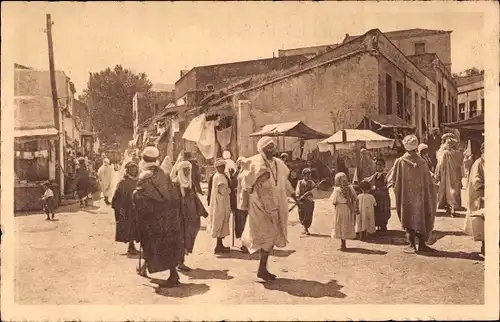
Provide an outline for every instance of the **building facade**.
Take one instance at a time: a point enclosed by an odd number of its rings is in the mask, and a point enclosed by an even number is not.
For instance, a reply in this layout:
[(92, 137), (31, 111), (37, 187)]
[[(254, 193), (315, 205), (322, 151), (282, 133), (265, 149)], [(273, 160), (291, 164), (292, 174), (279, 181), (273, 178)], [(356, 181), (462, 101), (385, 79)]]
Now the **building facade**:
[(458, 77), (456, 81), (458, 86), (458, 110), (456, 110), (458, 116), (458, 120), (465, 120), (479, 115), (484, 114), (485, 105), (484, 94), (484, 73), (479, 75), (474, 75), (470, 76)]
[(175, 91), (163, 91), (161, 92), (153, 92), (145, 93), (139, 92), (135, 94), (132, 100), (133, 112), (133, 127), (134, 131), (133, 136), (134, 140), (137, 138), (139, 129), (141, 125), (149, 119), (161, 112), (169, 103), (175, 102)]

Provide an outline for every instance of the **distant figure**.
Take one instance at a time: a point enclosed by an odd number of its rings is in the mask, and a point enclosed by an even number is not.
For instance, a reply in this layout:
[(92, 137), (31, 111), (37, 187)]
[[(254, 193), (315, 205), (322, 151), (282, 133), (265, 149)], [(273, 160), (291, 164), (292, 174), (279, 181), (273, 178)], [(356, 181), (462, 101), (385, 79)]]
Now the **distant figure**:
[(314, 212), (315, 204), (313, 196), (312, 191), (315, 185), (311, 178), (311, 168), (305, 168), (302, 172), (303, 179), (299, 180), (297, 184), (296, 193), (296, 197), (300, 198), (298, 202), (298, 207), (299, 219), (304, 228), (303, 234), (310, 235), (309, 229), (312, 223), (313, 216)]
[(433, 231), (436, 211), (436, 200), (435, 187), (428, 167), (425, 161), (417, 154), (418, 140), (415, 135), (408, 135), (403, 140), (403, 144), (407, 152), (401, 157), (395, 160), (395, 163), (387, 175), (387, 179), (388, 187), (393, 187), (395, 195), (397, 213), (403, 227), (406, 231), (409, 242), (409, 246), (405, 247), (404, 252), (414, 254), (416, 251), (423, 252), (432, 250), (425, 244)]
[[(54, 193), (49, 182), (45, 182), (43, 185), (44, 193), (42, 197), (41, 198), (43, 201), (43, 210), (47, 217), (46, 220), (54, 219), (55, 215), (55, 202)], [(49, 216), (51, 215), (52, 217)]]
[(464, 228), (465, 232), (469, 235), (473, 237), (474, 241), (481, 241), (481, 254), (485, 254), (484, 216), (484, 190), (485, 184), (484, 161), (484, 142), (481, 146), (481, 151), (482, 155), (475, 161), (470, 170), (468, 178), (467, 189), (467, 209), (468, 207)]
[(225, 150), (222, 155), (223, 155), (223, 159), (225, 160), (225, 169), (224, 174), (225, 172), (226, 177), (230, 178), (231, 176), (231, 171), (234, 173), (236, 170), (236, 163), (230, 158), (232, 157), (230, 152), (227, 150)]
[(372, 175), (375, 171), (375, 164), (372, 157), (370, 152), (366, 149), (362, 148), (360, 151), (361, 160), (359, 177), (358, 178), (359, 182), (360, 182), (364, 179)]
[(229, 252), (230, 248), (223, 245), (223, 239), (230, 235), (229, 223), (231, 214), (230, 201), (230, 181), (225, 174), (226, 166), (226, 161), (221, 159), (217, 159), (214, 164), (217, 172), (213, 175), (211, 186), (209, 212), (207, 230), (210, 234), (212, 238), (216, 238), (217, 242), (214, 251), (215, 254), (225, 253)]
[(80, 207), (84, 207), (88, 205), (88, 196), (90, 192), (90, 183), (91, 185), (89, 172), (87, 169), (86, 163), (84, 158), (80, 158), (78, 162), (79, 162), (78, 168), (76, 172), (76, 182), (77, 194), (79, 198), (80, 203)]
[(448, 138), (443, 145), (438, 157), (438, 162), (434, 173), (435, 179), (438, 183), (438, 209), (446, 209), (447, 213), (455, 217), (455, 211), (461, 208), (462, 169), (462, 154), (456, 150), (457, 141), (453, 138)]
[(110, 164), (110, 160), (106, 158), (106, 159), (103, 160), (103, 164), (102, 165), (99, 169), (97, 173), (97, 177), (98, 177), (102, 192), (104, 197), (104, 201), (106, 205), (110, 205), (109, 197), (111, 196), (111, 186), (114, 170), (111, 166)]
[(130, 255), (135, 255), (138, 253), (135, 247), (134, 241), (139, 241), (139, 235), (137, 229), (137, 215), (133, 206), (132, 196), (135, 189), (136, 189), (138, 177), (138, 166), (131, 160), (124, 165), (125, 170), (125, 174), (118, 183), (111, 204), (115, 214), (116, 226), (115, 241), (119, 242), (128, 243), (128, 249), (127, 253)]
[(287, 161), (288, 163), (289, 157), (287, 153), (283, 153), (280, 155), (280, 159), (284, 162), (286, 163)]
[(172, 170), (173, 167), (172, 162), (169, 156), (167, 154), (163, 160), (160, 166), (164, 172), (168, 175), (169, 175)]
[(356, 217), (358, 214), (358, 205), (357, 196), (352, 185), (350, 185), (345, 173), (340, 172), (335, 175), (335, 186), (330, 199), (333, 205), (334, 215), (332, 233), (331, 235), (332, 239), (340, 239), (341, 243), (339, 251), (344, 251), (347, 249), (346, 240), (351, 239), (351, 240), (356, 238), (355, 225), (356, 227)]
[(389, 220), (391, 216), (391, 201), (386, 179), (387, 175), (386, 170), (385, 172), (386, 163), (384, 159), (379, 158), (376, 162), (376, 170), (375, 174), (365, 180), (371, 184), (374, 190), (373, 193), (376, 201), (375, 212), (375, 225), (377, 230), (381, 232), (387, 232), (387, 225)]
[[(248, 195), (244, 193), (243, 189), (243, 184), (242, 182), (243, 178), (241, 174), (244, 171), (248, 171), (250, 165), (250, 161), (242, 157), (239, 157), (236, 163), (238, 169), (236, 175), (236, 209), (234, 214), (235, 228), (235, 238), (241, 239), (247, 219), (248, 213)], [(242, 244), (240, 248), (243, 253), (248, 253), (248, 250), (246, 246)], [(233, 188), (235, 184), (233, 181)]]
[(360, 188), (363, 192), (357, 196), (359, 214), (356, 218), (356, 233), (359, 234), (359, 239), (364, 240), (367, 236), (368, 233), (370, 235), (376, 232), (375, 220), (375, 216), (374, 209), (375, 211), (376, 202), (375, 198), (371, 193), (371, 185), (369, 181), (363, 180), (360, 184)]
[(418, 153), (424, 160), (428, 166), (431, 172), (432, 172), (436, 169), (435, 168), (431, 159), (429, 156), (428, 151), (428, 145), (421, 143), (418, 147)]

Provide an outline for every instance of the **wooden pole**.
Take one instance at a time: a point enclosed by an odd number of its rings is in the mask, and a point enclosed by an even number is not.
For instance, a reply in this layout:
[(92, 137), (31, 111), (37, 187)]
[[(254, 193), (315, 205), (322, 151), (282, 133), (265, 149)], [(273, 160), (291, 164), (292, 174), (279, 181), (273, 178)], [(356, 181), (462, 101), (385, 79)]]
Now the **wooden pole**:
[(46, 29), (48, 44), (49, 68), (51, 87), (53, 107), (54, 122), (55, 128), (58, 132), (58, 139), (55, 143), (56, 147), (55, 146), (56, 169), (55, 177), (57, 183), (59, 187), (59, 193), (62, 193), (61, 176), (60, 170), (61, 164), (60, 156), (61, 156), (60, 148), (62, 144), (62, 140), (60, 128), (60, 123), (57, 90), (55, 73), (54, 60), (53, 46), (52, 33), (52, 27), (53, 23), (51, 19), (51, 15), (47, 13), (46, 18)]

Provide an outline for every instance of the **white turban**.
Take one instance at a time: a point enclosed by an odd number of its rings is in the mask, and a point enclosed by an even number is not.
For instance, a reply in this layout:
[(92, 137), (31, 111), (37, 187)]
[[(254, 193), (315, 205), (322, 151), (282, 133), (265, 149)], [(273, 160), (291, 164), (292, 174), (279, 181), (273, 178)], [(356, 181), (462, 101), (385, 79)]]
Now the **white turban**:
[(158, 158), (159, 156), (159, 151), (156, 147), (152, 146), (149, 146), (145, 148), (142, 155), (151, 158)]
[(110, 160), (107, 158), (106, 157), (103, 161), (104, 164), (109, 165), (110, 164)]
[(427, 149), (428, 149), (428, 145), (427, 145), (423, 143), (422, 143), (418, 145), (418, 151), (419, 153), (424, 150)]
[(226, 165), (226, 161), (223, 159), (217, 159), (214, 163), (214, 167), (218, 168), (219, 167), (224, 166)]
[(258, 141), (257, 145), (257, 149), (259, 153), (262, 153), (264, 148), (270, 145), (271, 144), (275, 144), (273, 139), (271, 137), (265, 136)]
[(418, 138), (414, 135), (407, 135), (403, 140), (403, 145), (407, 151), (413, 151), (417, 149), (418, 147)]

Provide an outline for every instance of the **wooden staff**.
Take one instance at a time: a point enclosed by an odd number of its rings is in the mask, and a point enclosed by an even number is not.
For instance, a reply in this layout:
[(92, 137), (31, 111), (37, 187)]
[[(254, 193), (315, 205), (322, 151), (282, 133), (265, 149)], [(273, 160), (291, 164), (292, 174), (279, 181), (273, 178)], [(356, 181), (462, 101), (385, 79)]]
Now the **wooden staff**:
[(306, 192), (298, 198), (295, 200), (297, 201), (289, 210), (290, 213), (294, 208), (298, 206), (298, 202), (302, 200), (304, 198), (310, 193), (314, 190), (318, 188), (323, 182), (327, 180), (328, 179), (323, 179), (323, 180), (316, 184), (313, 188)]

